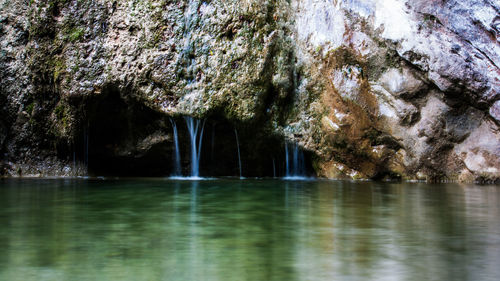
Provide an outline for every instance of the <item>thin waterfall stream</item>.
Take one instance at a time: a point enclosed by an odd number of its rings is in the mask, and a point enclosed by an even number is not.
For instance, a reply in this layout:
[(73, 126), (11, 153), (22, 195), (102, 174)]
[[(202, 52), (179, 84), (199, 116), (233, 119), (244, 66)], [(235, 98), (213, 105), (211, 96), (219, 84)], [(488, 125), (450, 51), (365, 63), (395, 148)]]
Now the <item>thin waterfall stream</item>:
[(176, 124), (175, 120), (171, 119), (170, 120), (173, 128), (174, 148), (175, 152), (174, 157), (174, 170), (172, 176), (176, 177), (180, 177), (182, 175), (181, 164), (180, 152), (179, 148), (178, 133)]
[[(285, 179), (301, 179), (306, 178), (306, 173), (304, 157), (304, 153), (295, 142), (290, 150), (289, 142), (285, 142), (285, 154), (286, 168)], [(292, 153), (291, 157), (289, 155), (292, 148)], [(292, 158), (291, 164), (289, 159)]]
[(206, 120), (202, 121), (189, 116), (184, 116), (190, 136), (191, 146), (191, 178), (199, 178), (199, 169), (201, 152), (205, 122)]
[[(203, 170), (204, 176), (220, 176), (239, 175), (239, 179), (245, 179), (243, 172), (243, 163), (240, 139), (238, 129), (232, 124), (222, 127), (220, 133), (225, 134), (229, 134), (224, 137), (226, 141), (230, 141), (230, 133), (234, 134), (236, 149), (234, 154), (234, 148), (228, 149), (233, 145), (215, 145), (215, 137), (216, 133), (214, 120), (208, 119), (199, 119), (189, 116), (183, 116), (186, 125), (187, 133), (184, 133), (183, 129), (178, 126), (178, 120), (171, 118), (169, 120), (172, 126), (172, 148), (171, 152), (172, 156), (172, 165), (170, 171), (170, 177), (174, 179), (179, 179), (196, 180), (201, 179), (200, 173), (203, 144), (204, 137), (207, 137), (211, 145), (203, 153), (210, 158), (202, 165), (206, 164), (207, 171)], [(305, 154), (300, 145), (294, 142), (285, 140), (281, 144), (285, 151), (284, 157), (275, 158), (274, 156), (266, 159), (273, 162), (268, 164), (268, 170), (262, 173), (257, 165), (264, 165), (250, 157), (246, 173), (248, 176), (252, 176), (256, 173), (260, 173), (266, 176), (275, 178), (280, 177), (286, 180), (302, 180), (307, 179), (307, 174)], [(183, 171), (181, 150), (183, 145), (187, 145), (191, 146), (188, 149), (190, 157), (190, 167), (188, 172)], [(211, 129), (208, 136), (204, 135), (206, 122)], [(235, 167), (234, 160), (230, 160), (236, 154), (237, 160), (238, 169), (235, 174)], [(184, 134), (189, 135), (189, 142), (182, 141)]]
[(239, 164), (239, 172), (240, 178), (244, 178), (242, 176), (242, 166), (241, 161), (240, 148), (238, 134), (236, 128), (234, 129), (237, 145), (238, 158)]

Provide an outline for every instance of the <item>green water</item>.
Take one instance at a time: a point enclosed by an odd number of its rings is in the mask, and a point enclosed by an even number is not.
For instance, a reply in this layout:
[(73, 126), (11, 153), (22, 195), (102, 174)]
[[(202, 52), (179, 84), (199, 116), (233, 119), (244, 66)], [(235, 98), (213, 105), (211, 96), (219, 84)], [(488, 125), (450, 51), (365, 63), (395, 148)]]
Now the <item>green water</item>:
[(500, 280), (500, 188), (496, 186), (479, 186), (375, 183), (369, 182), (358, 183), (329, 181), (211, 180), (196, 182), (142, 179), (126, 180), (0, 180), (0, 280), (284, 280)]

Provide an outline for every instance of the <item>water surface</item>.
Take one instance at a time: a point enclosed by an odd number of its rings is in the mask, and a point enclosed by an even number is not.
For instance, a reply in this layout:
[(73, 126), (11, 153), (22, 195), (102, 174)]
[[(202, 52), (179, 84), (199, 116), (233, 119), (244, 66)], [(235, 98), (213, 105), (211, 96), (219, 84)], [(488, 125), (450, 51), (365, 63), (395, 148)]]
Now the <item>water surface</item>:
[(408, 184), (324, 181), (234, 180), (180, 181), (158, 179), (110, 180), (0, 180), (0, 280), (272, 280), (500, 280), (500, 188), (496, 186)]

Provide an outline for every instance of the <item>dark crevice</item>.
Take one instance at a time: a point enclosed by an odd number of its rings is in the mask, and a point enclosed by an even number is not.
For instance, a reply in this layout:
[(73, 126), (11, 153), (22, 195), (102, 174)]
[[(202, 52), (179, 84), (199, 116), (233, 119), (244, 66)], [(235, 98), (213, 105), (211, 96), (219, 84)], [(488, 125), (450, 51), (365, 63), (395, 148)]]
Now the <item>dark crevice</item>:
[[(87, 166), (90, 176), (171, 176), (174, 171), (174, 150), (173, 123), (177, 127), (183, 176), (190, 176), (191, 158), (191, 146), (189, 133), (184, 116), (178, 115), (170, 116), (152, 109), (132, 97), (132, 91), (109, 85), (103, 89), (101, 94), (87, 99), (81, 109), (82, 113), (78, 126), (78, 131), (68, 149), (60, 151), (68, 159), (72, 159)], [(260, 177), (285, 176), (285, 141), (282, 136), (271, 133), (271, 128), (253, 121), (244, 123), (227, 119), (223, 110), (206, 114), (202, 146), (200, 157), (200, 176), (206, 177), (239, 176), (238, 149), (235, 130), (239, 139), (242, 168), (242, 177)], [(306, 175), (312, 175), (312, 153), (304, 151)]]
[(499, 66), (495, 64), (495, 62), (482, 50), (474, 45), (471, 41), (467, 40), (465, 40), (466, 42), (481, 54), (494, 66), (498, 69), (499, 69)]
[(94, 175), (140, 176), (151, 176), (160, 175), (169, 168), (170, 162), (162, 156), (170, 152), (170, 148), (162, 137), (162, 132), (165, 128), (168, 121), (165, 116), (145, 106), (136, 100), (122, 97), (119, 89), (114, 84), (104, 88), (100, 95), (87, 100), (83, 109), (84, 116), (81, 121), (79, 132), (75, 138), (75, 153), (79, 161), (88, 166), (89, 174)]
[(371, 178), (371, 180), (378, 181), (400, 181), (402, 180), (402, 176), (393, 172), (385, 170), (381, 171), (380, 171)]

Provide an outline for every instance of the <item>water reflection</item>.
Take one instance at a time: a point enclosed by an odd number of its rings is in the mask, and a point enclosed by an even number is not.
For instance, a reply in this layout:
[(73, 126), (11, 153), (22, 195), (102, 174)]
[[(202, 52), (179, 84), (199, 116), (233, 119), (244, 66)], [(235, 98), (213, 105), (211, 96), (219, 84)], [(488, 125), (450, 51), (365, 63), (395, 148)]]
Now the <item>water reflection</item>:
[(500, 189), (494, 186), (360, 183), (320, 181), (297, 182), (289, 181), (235, 181), (229, 180), (197, 181), (134, 180), (122, 181), (45, 180), (3, 180), (0, 184), (0, 280), (349, 280), (498, 280), (500, 256)]

